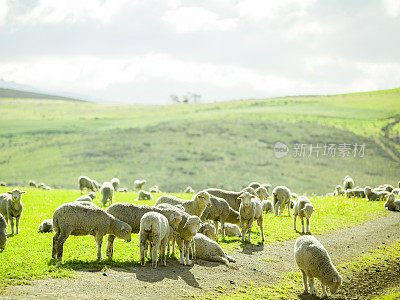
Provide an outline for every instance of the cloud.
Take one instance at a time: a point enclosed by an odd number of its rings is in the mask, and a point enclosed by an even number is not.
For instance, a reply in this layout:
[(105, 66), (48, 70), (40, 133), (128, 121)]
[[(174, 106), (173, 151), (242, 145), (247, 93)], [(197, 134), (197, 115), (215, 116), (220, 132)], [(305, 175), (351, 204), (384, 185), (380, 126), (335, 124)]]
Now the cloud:
[(226, 31), (235, 28), (237, 25), (237, 19), (229, 18), (222, 19), (215, 13), (211, 11), (207, 10), (202, 7), (196, 7), (181, 7), (171, 10), (166, 11), (162, 17), (163, 21), (174, 28), (178, 33), (187, 33), (199, 31), (215, 30), (220, 31)]
[(4, 24), (6, 20), (7, 15), (9, 10), (8, 0), (0, 0), (0, 24)]
[(400, 16), (400, 1), (396, 0), (383, 0), (383, 5), (385, 10), (388, 15), (392, 17), (396, 17)]

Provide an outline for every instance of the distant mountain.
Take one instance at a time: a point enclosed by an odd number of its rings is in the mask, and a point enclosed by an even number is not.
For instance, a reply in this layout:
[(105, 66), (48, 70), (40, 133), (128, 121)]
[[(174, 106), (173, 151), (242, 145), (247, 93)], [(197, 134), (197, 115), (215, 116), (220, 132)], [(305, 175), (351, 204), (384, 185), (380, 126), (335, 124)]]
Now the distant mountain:
[(75, 101), (79, 101), (88, 102), (80, 99), (76, 99), (68, 97), (53, 95), (46, 94), (42, 93), (26, 91), (14, 89), (4, 88), (0, 88), (0, 99), (2, 98), (6, 98), (27, 99), (49, 99), (56, 100)]

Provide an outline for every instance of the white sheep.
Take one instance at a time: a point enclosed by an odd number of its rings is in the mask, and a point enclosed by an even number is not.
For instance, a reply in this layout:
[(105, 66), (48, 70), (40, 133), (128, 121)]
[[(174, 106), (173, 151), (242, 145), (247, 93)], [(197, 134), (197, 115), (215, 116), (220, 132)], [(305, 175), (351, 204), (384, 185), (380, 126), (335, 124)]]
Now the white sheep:
[(46, 185), (41, 188), (44, 190), (52, 190), (52, 188), (50, 186)]
[(92, 186), (95, 190), (99, 191), (101, 187), (101, 185), (95, 180), (91, 180), (92, 182)]
[(83, 201), (92, 202), (94, 201), (92, 200), (96, 198), (96, 193), (92, 192), (89, 193), (89, 194), (78, 197), (75, 201)]
[(305, 196), (300, 196), (294, 206), (293, 215), (293, 225), (295, 232), (296, 230), (296, 217), (300, 217), (301, 222), (302, 226), (302, 233), (304, 233), (304, 222), (303, 218), (306, 218), (306, 233), (310, 233), (309, 226), (309, 221), (311, 217), (313, 212), (315, 211), (313, 206), (310, 200)]
[(7, 223), (5, 219), (1, 213), (0, 215), (0, 251), (2, 251), (5, 249), (7, 241)]
[(206, 223), (201, 224), (200, 229), (199, 227), (198, 233), (200, 233), (206, 236), (212, 240), (216, 241), (217, 239), (217, 230), (215, 226), (213, 224), (205, 222)]
[(253, 188), (254, 190), (260, 187), (261, 186), (262, 186), (260, 183), (256, 182), (252, 182), (247, 186)]
[(118, 188), (120, 184), (120, 180), (117, 178), (112, 178), (111, 181), (110, 181), (115, 191), (117, 191)]
[(184, 189), (183, 193), (187, 193), (194, 194), (195, 192), (195, 190), (190, 186), (188, 186)]
[(364, 198), (366, 197), (365, 192), (363, 188), (353, 188), (351, 189), (347, 189), (345, 192), (346, 197), (353, 197)]
[(38, 188), (37, 187), (37, 185), (35, 181), (33, 180), (29, 180), (28, 185), (30, 187)]
[(41, 233), (45, 233), (52, 232), (53, 230), (53, 220), (51, 219), (45, 219), (39, 226), (38, 231)]
[(276, 186), (272, 192), (274, 211), (275, 216), (278, 216), (282, 214), (286, 206), (288, 209), (288, 214), (290, 217), (290, 201), (291, 193), (289, 189), (287, 187), (283, 186)]
[(52, 257), (57, 258), (62, 260), (63, 254), (63, 246), (69, 235), (79, 236), (84, 235), (93, 235), (97, 244), (97, 255), (98, 259), (102, 259), (102, 254), (101, 249), (103, 236), (107, 234), (113, 235), (119, 238), (124, 239), (128, 242), (130, 242), (132, 229), (130, 225), (118, 219), (95, 205), (83, 205), (79, 202), (64, 203), (54, 211), (53, 218), (53, 227), (55, 234), (53, 237), (53, 244)]
[(260, 203), (262, 204), (262, 208), (265, 213), (273, 212), (273, 204), (271, 200), (264, 200)]
[(178, 214), (171, 214), (169, 221), (164, 215), (157, 212), (148, 212), (143, 215), (140, 222), (139, 240), (140, 242), (140, 257), (141, 265), (144, 266), (145, 264), (145, 253), (147, 249), (147, 243), (150, 243), (151, 247), (150, 251), (151, 255), (152, 264), (153, 268), (157, 268), (157, 263), (158, 251), (160, 251), (160, 255), (162, 264), (166, 267), (166, 259), (165, 252), (168, 241), (172, 231), (177, 228), (182, 219), (182, 217)]
[(46, 186), (45, 183), (41, 182), (37, 184), (37, 187), (41, 189)]
[(124, 192), (128, 192), (128, 188), (124, 187), (123, 188), (119, 188), (115, 191), (120, 193)]
[(236, 262), (236, 260), (226, 254), (218, 243), (212, 240), (208, 237), (198, 232), (193, 238), (195, 248), (196, 258), (208, 261), (212, 261), (219, 262), (226, 264), (229, 262)]
[(184, 207), (186, 212), (191, 215), (195, 215), (200, 217), (207, 206), (211, 206), (210, 195), (209, 193), (204, 191), (200, 191), (190, 200), (184, 200), (174, 196), (169, 195), (165, 195), (161, 196), (156, 200), (155, 205), (163, 203), (168, 203), (174, 205), (180, 204)]
[(85, 176), (80, 176), (78, 179), (79, 188), (81, 192), (82, 193), (83, 193), (83, 189), (85, 189), (85, 188), (89, 191), (94, 192), (96, 189), (94, 185), (92, 180), (89, 177)]
[(206, 191), (210, 194), (217, 197), (225, 199), (229, 205), (233, 210), (238, 211), (241, 203), (241, 199), (239, 199), (239, 196), (245, 192), (248, 192), (256, 196), (257, 196), (254, 189), (250, 187), (245, 188), (239, 192), (228, 191), (220, 189), (215, 188), (211, 188), (204, 190)]
[(372, 188), (368, 186), (367, 185), (364, 189), (364, 190), (367, 200), (371, 201), (375, 201), (384, 200), (388, 198), (389, 194), (390, 193), (386, 191), (382, 191), (372, 190)]
[(4, 216), (6, 223), (10, 222), (11, 230), (11, 234), (14, 234), (14, 217), (16, 221), (16, 234), (20, 233), (19, 232), (19, 224), (23, 209), (22, 201), (22, 194), (26, 194), (26, 191), (20, 191), (17, 187), (11, 191), (7, 191), (6, 193), (0, 194), (0, 213)]
[(150, 194), (151, 193), (161, 193), (161, 192), (158, 186), (157, 185), (155, 185), (153, 186), (149, 189)]
[(354, 181), (351, 177), (347, 176), (344, 179), (343, 185), (344, 189), (344, 190), (351, 189), (354, 187)]
[[(182, 220), (178, 227), (176, 231), (177, 233), (175, 238), (179, 249), (180, 255), (180, 264), (186, 265), (190, 265), (189, 254), (190, 248), (194, 249), (192, 239), (197, 233), (202, 223), (203, 223), (198, 216), (192, 216), (182, 211)], [(196, 253), (194, 252), (192, 257), (196, 257)]]
[(314, 278), (317, 278), (321, 283), (324, 297), (327, 296), (327, 287), (329, 287), (331, 294), (335, 293), (342, 283), (342, 278), (333, 264), (327, 251), (321, 243), (314, 237), (309, 235), (305, 235), (298, 238), (295, 243), (294, 248), (294, 254), (295, 260), (302, 273), (303, 279), (303, 284), (306, 294), (308, 291), (307, 279), (310, 287), (310, 293), (315, 295)]
[(260, 229), (262, 240), (264, 243), (263, 220), (263, 215), (261, 201), (257, 197), (253, 195), (248, 192), (246, 192), (239, 196), (242, 202), (239, 208), (239, 212), (241, 225), (242, 229), (242, 242), (244, 242), (246, 233), (248, 232), (248, 240), (251, 244), (251, 229), (253, 225), (254, 220), (257, 220), (257, 224)]
[(267, 200), (270, 196), (266, 188), (262, 186), (261, 186), (256, 189), (255, 188), (255, 192), (256, 196), (261, 200), (259, 201)]
[(102, 203), (104, 207), (106, 205), (109, 200), (111, 203), (112, 204), (114, 192), (114, 189), (111, 183), (109, 182), (104, 182), (102, 186), (101, 187), (100, 192), (102, 195)]
[(149, 192), (142, 190), (141, 189), (138, 193), (138, 200), (151, 200), (153, 199), (153, 195)]
[(392, 192), (393, 193), (396, 195), (400, 195), (400, 188), (394, 188)]
[(337, 185), (333, 193), (333, 196), (337, 197), (342, 195), (344, 194), (344, 190), (342, 186), (341, 185)]
[(137, 190), (141, 190), (146, 183), (148, 181), (144, 180), (135, 180), (134, 183), (134, 189)]
[(235, 224), (226, 223), (225, 226), (225, 233), (227, 236), (234, 237), (241, 237), (241, 231), (239, 227)]
[(384, 207), (391, 211), (400, 211), (400, 199), (396, 199), (395, 194), (393, 193), (391, 193), (388, 197), (387, 201), (385, 202)]
[(2, 181), (0, 181), (0, 186), (1, 186), (5, 187), (6, 185), (6, 183)]

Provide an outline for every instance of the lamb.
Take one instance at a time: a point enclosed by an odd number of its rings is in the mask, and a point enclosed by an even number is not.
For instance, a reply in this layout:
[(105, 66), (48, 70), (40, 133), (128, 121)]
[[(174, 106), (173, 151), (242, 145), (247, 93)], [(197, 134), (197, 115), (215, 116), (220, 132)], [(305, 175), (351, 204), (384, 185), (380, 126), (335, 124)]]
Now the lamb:
[(246, 188), (239, 192), (228, 191), (220, 189), (215, 188), (211, 188), (204, 190), (206, 191), (210, 194), (217, 197), (225, 199), (229, 205), (233, 210), (238, 211), (241, 203), (241, 199), (237, 198), (245, 192), (248, 192), (254, 195), (256, 195), (254, 189), (250, 187), (246, 187)]
[(364, 198), (366, 197), (364, 189), (360, 188), (355, 188), (353, 189), (347, 189), (345, 192), (346, 197), (353, 197)]
[(225, 253), (219, 244), (201, 233), (197, 233), (193, 238), (195, 247), (196, 257), (207, 261), (211, 261), (220, 262), (226, 264), (230, 262), (236, 262), (236, 260)]
[(149, 192), (143, 191), (145, 190), (140, 190), (138, 194), (138, 200), (151, 200), (153, 199), (153, 195)]
[(85, 176), (81, 176), (78, 178), (79, 188), (82, 194), (83, 193), (83, 189), (85, 188), (89, 191), (95, 192), (95, 187), (92, 180), (89, 177)]
[(390, 194), (386, 191), (378, 191), (372, 190), (372, 188), (368, 186), (366, 186), (364, 190), (366, 197), (368, 201), (375, 201), (382, 200), (386, 199), (389, 195)]
[(35, 181), (33, 180), (29, 180), (28, 185), (30, 187), (38, 188), (37, 187), (37, 185)]
[(306, 218), (306, 233), (310, 233), (309, 226), (309, 221), (313, 212), (315, 211), (313, 206), (310, 200), (305, 196), (300, 196), (295, 204), (293, 212), (293, 222), (294, 230), (297, 231), (296, 228), (296, 217), (300, 217), (301, 222), (302, 226), (302, 233), (304, 233), (304, 223), (303, 218)]
[(7, 223), (5, 219), (1, 213), (0, 215), (0, 251), (2, 251), (5, 249), (7, 241)]
[(79, 236), (84, 235), (93, 235), (97, 244), (97, 255), (98, 259), (102, 259), (102, 254), (101, 250), (103, 235), (110, 234), (130, 242), (132, 229), (130, 225), (116, 218), (102, 209), (94, 205), (83, 205), (78, 202), (64, 203), (54, 211), (53, 218), (53, 226), (55, 233), (53, 237), (53, 244), (52, 257), (62, 260), (63, 254), (63, 246), (69, 235)]
[(334, 192), (333, 191), (333, 196), (337, 197), (343, 195), (344, 193), (343, 187), (341, 185), (337, 185)]
[(111, 181), (110, 181), (115, 191), (117, 190), (120, 184), (120, 180), (117, 178), (112, 178)]
[(240, 229), (237, 225), (228, 223), (226, 223), (225, 226), (225, 235), (233, 237), (241, 237), (241, 233)]
[(264, 243), (263, 221), (263, 217), (261, 201), (257, 197), (253, 195), (248, 192), (246, 192), (239, 196), (242, 202), (239, 209), (240, 219), (242, 230), (242, 242), (244, 242), (246, 233), (248, 232), (248, 240), (251, 244), (251, 229), (253, 225), (254, 220), (257, 220), (257, 224), (260, 229), (262, 240)]
[(388, 197), (387, 201), (385, 202), (384, 207), (391, 211), (400, 211), (400, 199), (396, 199), (395, 194), (391, 193)]
[(314, 236), (306, 235), (298, 238), (295, 243), (294, 248), (294, 254), (295, 260), (303, 276), (303, 284), (306, 294), (308, 291), (307, 278), (310, 289), (310, 293), (315, 295), (314, 278), (317, 278), (321, 283), (324, 297), (327, 296), (327, 286), (333, 295), (342, 284), (342, 278), (333, 264), (327, 251), (319, 241)]
[(75, 201), (82, 201), (93, 202), (93, 201), (96, 197), (96, 193), (92, 192), (89, 193), (89, 194), (78, 197)]
[(166, 195), (160, 196), (154, 204), (157, 205), (163, 203), (168, 203), (174, 205), (180, 204), (184, 207), (186, 212), (191, 215), (199, 216), (200, 217), (207, 206), (211, 206), (210, 195), (209, 193), (204, 191), (200, 191), (190, 200), (184, 200), (174, 196)]
[(155, 185), (153, 186), (149, 189), (150, 194), (151, 193), (161, 193), (161, 192), (158, 186), (157, 185)]
[(11, 191), (7, 191), (6, 193), (0, 194), (0, 214), (2, 214), (5, 219), (6, 223), (10, 222), (11, 230), (11, 234), (14, 235), (14, 217), (16, 220), (16, 234), (20, 233), (19, 232), (19, 224), (23, 209), (22, 201), (22, 194), (26, 194), (26, 191), (20, 191), (17, 187)]
[(216, 241), (218, 236), (217, 235), (217, 231), (215, 226), (209, 223), (205, 222), (200, 227), (198, 231), (198, 233), (200, 233), (206, 236), (212, 240)]
[(160, 250), (161, 261), (164, 266), (166, 266), (166, 259), (165, 252), (168, 241), (171, 234), (172, 230), (177, 228), (182, 219), (182, 217), (178, 214), (171, 214), (169, 220), (163, 215), (157, 212), (147, 212), (142, 216), (140, 223), (139, 239), (140, 243), (140, 257), (141, 265), (144, 266), (145, 264), (145, 253), (147, 249), (147, 243), (149, 242), (151, 245), (151, 257), (153, 269), (157, 267), (157, 263), (158, 251)]
[(45, 219), (39, 226), (38, 231), (41, 233), (45, 233), (52, 232), (53, 230), (53, 220), (51, 219)]
[(137, 190), (141, 190), (146, 183), (148, 181), (144, 180), (135, 180), (134, 183), (134, 189)]
[(289, 189), (287, 187), (283, 186), (276, 186), (272, 192), (274, 211), (275, 216), (278, 216), (283, 213), (284, 210), (287, 205), (288, 210), (288, 214), (290, 217), (290, 197), (291, 193)]
[(354, 187), (354, 181), (351, 177), (347, 176), (344, 179), (343, 185), (344, 189), (344, 190), (351, 189)]
[(261, 202), (263, 211), (265, 211), (265, 213), (268, 213), (273, 211), (273, 204), (271, 200), (264, 200)]
[(124, 192), (128, 192), (128, 188), (124, 187), (125, 188), (119, 188), (115, 191), (117, 192), (121, 192), (120, 193)]
[(184, 189), (183, 193), (187, 193), (194, 194), (195, 192), (195, 190), (190, 186), (188, 186)]
[(102, 195), (102, 203), (104, 207), (107, 203), (109, 199), (112, 205), (112, 203), (114, 193), (114, 189), (111, 183), (109, 182), (104, 182), (102, 186), (101, 187), (100, 191)]
[[(140, 221), (143, 215), (148, 212), (154, 211), (162, 214), (169, 219), (171, 214), (175, 214), (179, 210), (171, 209), (164, 209), (152, 206), (143, 206), (127, 203), (114, 203), (107, 208), (106, 212), (109, 213), (118, 219), (125, 222), (130, 225), (132, 229), (132, 233), (139, 233), (140, 227)], [(108, 239), (107, 251), (106, 253), (109, 258), (112, 258), (114, 251), (114, 245), (115, 235), (109, 234)]]
[(201, 216), (201, 221), (209, 220), (213, 221), (216, 229), (218, 230), (218, 221), (221, 222), (221, 234), (223, 239), (225, 239), (225, 222), (229, 222), (231, 223), (238, 224), (240, 221), (239, 213), (231, 208), (225, 199), (217, 197), (210, 195), (211, 206), (206, 207)]

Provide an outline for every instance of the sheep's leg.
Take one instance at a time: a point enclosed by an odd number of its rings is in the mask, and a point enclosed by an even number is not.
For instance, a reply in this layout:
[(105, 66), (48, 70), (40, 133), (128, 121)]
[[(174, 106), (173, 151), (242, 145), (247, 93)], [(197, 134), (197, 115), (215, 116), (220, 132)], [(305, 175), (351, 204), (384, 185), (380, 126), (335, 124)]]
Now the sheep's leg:
[(145, 253), (147, 245), (145, 241), (140, 241), (140, 261), (142, 266), (145, 266)]
[(241, 225), (242, 229), (242, 239), (241, 239), (243, 243), (245, 240), (245, 236), (247, 231), (245, 230), (247, 229), (245, 221), (244, 223), (243, 221)]
[(157, 264), (158, 250), (159, 246), (154, 243), (151, 243), (151, 248), (150, 248), (151, 253), (152, 265), (153, 268), (157, 268)]
[(279, 206), (277, 201), (274, 205), (274, 212), (275, 216), (279, 216)]
[(310, 294), (315, 294), (314, 279), (313, 277), (308, 277), (308, 281), (310, 289)]
[(263, 220), (264, 219), (261, 218), (257, 219), (257, 223), (259, 227), (261, 233), (262, 241), (263, 242), (264, 242), (264, 238), (263, 225)]
[(177, 241), (178, 246), (180, 254), (180, 264), (185, 265), (184, 258), (184, 242), (180, 237)]
[(293, 225), (294, 231), (298, 231), (296, 229), (296, 223), (297, 215), (294, 214), (293, 217)]
[(220, 262), (226, 264), (230, 263), (229, 262), (226, 258), (216, 255), (215, 256), (211, 256), (210, 259), (210, 261)]
[(58, 240), (60, 233), (59, 235), (59, 231), (58, 233), (57, 231), (53, 237), (53, 243), (52, 254), (52, 258), (55, 259), (57, 255), (58, 251)]
[(305, 293), (309, 293), (308, 292), (307, 276), (306, 273), (302, 270), (301, 270), (303, 282), (303, 285)]
[(323, 297), (327, 297), (327, 293), (326, 286), (321, 283), (323, 293)]
[(190, 263), (189, 256), (189, 252), (190, 242), (186, 242), (184, 243), (185, 245), (185, 265), (188, 265), (189, 266), (191, 262)]
[(16, 234), (19, 234), (19, 224), (21, 216), (20, 214), (17, 218), (16, 216)]
[(222, 239), (225, 239), (225, 222), (221, 221), (221, 229)]
[(69, 232), (60, 232), (60, 234), (58, 238), (58, 242), (57, 251), (58, 251), (57, 256), (58, 259), (62, 260), (63, 256), (63, 246), (65, 242), (69, 235)]
[(251, 242), (251, 230), (253, 226), (254, 219), (252, 219), (248, 224), (248, 240), (250, 244)]
[(287, 204), (288, 212), (289, 217), (291, 215), (290, 212), (290, 208), (291, 204), (289, 199), (289, 203)]
[(309, 233), (310, 233), (309, 224), (309, 218), (306, 218), (306, 232)]
[(161, 262), (163, 266), (166, 266), (166, 248), (168, 241), (168, 237), (167, 239), (162, 241), (160, 245), (160, 249), (158, 250), (160, 250)]
[(300, 218), (302, 226), (302, 232), (304, 235), (305, 230), (304, 229), (304, 218), (301, 216)]
[[(213, 222), (216, 229), (217, 240), (218, 242), (219, 230), (218, 221), (216, 221), (214, 220)], [(222, 234), (222, 230), (221, 228), (221, 232)]]
[(172, 250), (171, 254), (174, 254), (175, 252), (176, 237), (174, 236), (172, 240)]
[(12, 216), (9, 216), (10, 225), (11, 229), (11, 233), (13, 236), (14, 232), (14, 221)]
[(102, 258), (102, 250), (101, 252), (103, 238), (104, 234), (97, 232), (94, 238), (95, 238), (95, 240), (97, 244), (97, 257), (100, 261)]
[(107, 257), (112, 258), (113, 256), (114, 248), (114, 244), (115, 236), (113, 235), (108, 235), (107, 246), (107, 248), (106, 253)]

